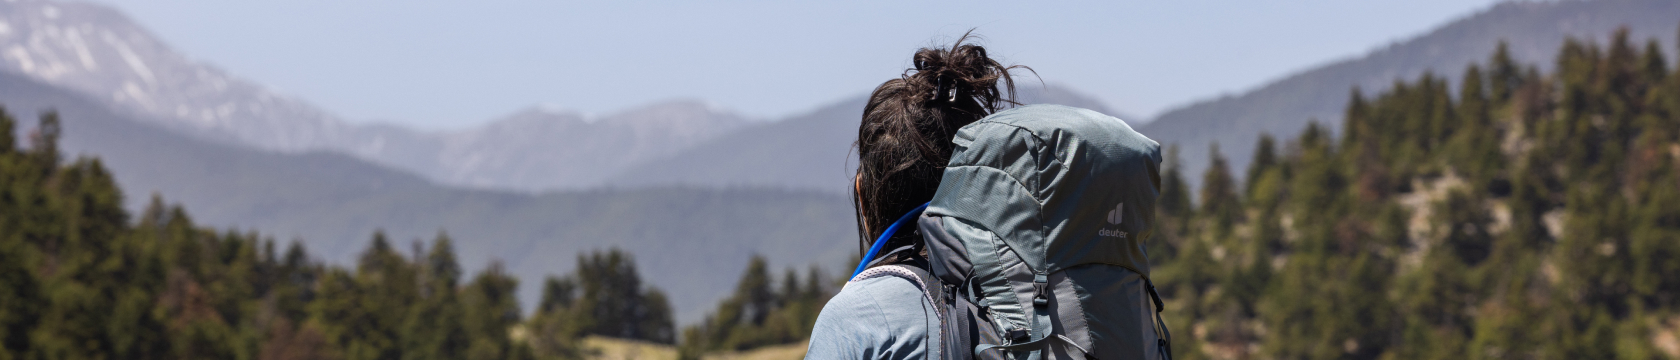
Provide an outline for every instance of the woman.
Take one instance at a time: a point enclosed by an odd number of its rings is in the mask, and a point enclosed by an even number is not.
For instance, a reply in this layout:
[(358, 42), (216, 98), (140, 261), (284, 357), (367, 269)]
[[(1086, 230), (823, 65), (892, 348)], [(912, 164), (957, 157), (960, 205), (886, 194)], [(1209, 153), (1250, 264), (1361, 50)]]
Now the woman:
[[(859, 162), (853, 195), (863, 248), (867, 249), (896, 220), (933, 198), (954, 147), (951, 139), (959, 128), (1015, 103), (1013, 81), (1008, 71), (1025, 66), (1005, 66), (988, 57), (984, 47), (970, 43), (967, 33), (948, 48), (922, 48), (913, 55), (915, 69), (907, 70), (901, 78), (889, 80), (874, 90), (864, 110), (856, 144)], [(848, 283), (823, 309), (816, 322), (806, 357), (812, 359), (918, 359), (931, 357), (938, 341), (939, 320), (932, 305), (914, 283), (899, 277), (878, 277)], [(898, 249), (878, 258), (871, 266), (926, 262), (919, 235), (912, 222), (889, 238), (883, 249)]]

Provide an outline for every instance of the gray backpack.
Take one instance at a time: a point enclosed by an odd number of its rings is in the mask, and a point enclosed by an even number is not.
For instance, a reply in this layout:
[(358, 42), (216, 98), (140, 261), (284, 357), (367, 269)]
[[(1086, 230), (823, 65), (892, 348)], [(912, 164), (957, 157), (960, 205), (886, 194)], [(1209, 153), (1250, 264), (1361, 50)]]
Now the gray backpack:
[(1149, 279), (1149, 266), (1143, 243), (1150, 237), (1159, 185), (1159, 146), (1118, 119), (1089, 110), (1055, 105), (1029, 105), (999, 112), (960, 129), (955, 138), (956, 147), (937, 192), (916, 223), (928, 254), (925, 262), (872, 268), (859, 278), (890, 275), (912, 278), (938, 308), (942, 326), (939, 347), (930, 353), (946, 359), (1170, 359), (1169, 334), (1159, 315), (1162, 304)]

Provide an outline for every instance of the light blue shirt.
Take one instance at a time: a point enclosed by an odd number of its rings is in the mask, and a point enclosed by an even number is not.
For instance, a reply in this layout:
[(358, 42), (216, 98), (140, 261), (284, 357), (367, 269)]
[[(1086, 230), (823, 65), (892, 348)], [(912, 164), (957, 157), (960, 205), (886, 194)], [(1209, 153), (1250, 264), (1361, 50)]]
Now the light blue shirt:
[(815, 322), (805, 359), (919, 359), (934, 358), (937, 353), (940, 324), (935, 308), (916, 284), (907, 279), (893, 276), (883, 276), (848, 282), (842, 290), (825, 305)]

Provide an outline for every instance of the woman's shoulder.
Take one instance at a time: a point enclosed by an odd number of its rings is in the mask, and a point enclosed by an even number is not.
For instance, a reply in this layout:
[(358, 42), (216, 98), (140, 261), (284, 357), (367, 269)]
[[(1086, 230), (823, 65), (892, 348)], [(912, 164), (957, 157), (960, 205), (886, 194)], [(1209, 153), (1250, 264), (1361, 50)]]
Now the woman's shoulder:
[[(859, 278), (847, 282), (840, 292), (836, 294), (835, 299), (849, 299), (853, 300), (872, 299), (891, 299), (893, 303), (901, 304), (917, 305), (905, 299), (924, 297), (923, 286), (914, 278), (914, 274), (903, 270), (903, 274), (882, 275), (872, 276), (867, 272)], [(869, 272), (878, 271), (872, 268)]]
[(910, 279), (894, 276), (878, 276), (849, 281), (841, 291), (825, 304), (814, 325), (807, 358), (812, 354), (843, 355), (847, 357), (870, 354), (868, 358), (919, 358), (926, 355), (930, 331), (937, 331), (938, 320), (931, 303), (927, 300), (920, 287)]
[(848, 281), (841, 290), (827, 302), (819, 315), (818, 324), (822, 323), (825, 318), (877, 328), (891, 322), (904, 323), (893, 319), (904, 319), (905, 315), (922, 315), (927, 306), (922, 289), (910, 279), (893, 276), (881, 276)]

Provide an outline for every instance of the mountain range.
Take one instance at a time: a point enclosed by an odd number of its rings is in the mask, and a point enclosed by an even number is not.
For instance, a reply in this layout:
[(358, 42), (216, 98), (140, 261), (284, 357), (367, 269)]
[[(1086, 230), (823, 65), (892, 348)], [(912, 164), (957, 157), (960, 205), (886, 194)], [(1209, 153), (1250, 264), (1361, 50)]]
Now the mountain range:
[(128, 117), (166, 127), (199, 139), (278, 152), (337, 151), (386, 166), (416, 173), (441, 184), (524, 191), (569, 190), (600, 186), (623, 166), (671, 154), (682, 148), (748, 124), (746, 117), (693, 100), (663, 102), (593, 119), (578, 113), (534, 108), (518, 112), (478, 127), (454, 131), (420, 131), (398, 126), (375, 124), (352, 124), (302, 100), (280, 94), (173, 51), (165, 43), (117, 11), (97, 4), (25, 0), (0, 3), (0, 69), (79, 93)]
[[(684, 186), (728, 187), (759, 186), (805, 189), (839, 193), (847, 192), (855, 167), (855, 158), (852, 149), (866, 98), (859, 96), (817, 108), (813, 111), (786, 119), (747, 128), (692, 146), (674, 155), (640, 163), (612, 178), (608, 183), (615, 187)], [(1116, 114), (1099, 101), (1054, 84), (1045, 85), (1037, 81), (1027, 81), (1017, 89), (1017, 101), (1027, 104), (1048, 103), (1088, 108), (1110, 114)]]

